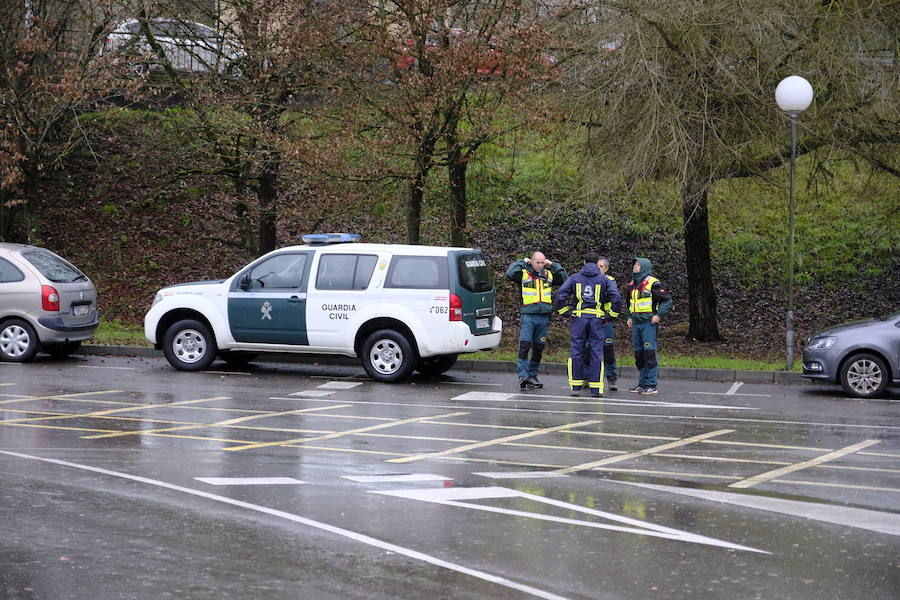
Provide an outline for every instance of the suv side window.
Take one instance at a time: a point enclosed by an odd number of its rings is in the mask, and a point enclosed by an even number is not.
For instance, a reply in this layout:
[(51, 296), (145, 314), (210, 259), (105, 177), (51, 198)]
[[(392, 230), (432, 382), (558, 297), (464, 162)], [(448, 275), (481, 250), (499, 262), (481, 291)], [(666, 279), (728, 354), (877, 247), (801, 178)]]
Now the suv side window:
[(254, 267), (250, 272), (250, 290), (265, 289), (295, 289), (300, 288), (306, 265), (307, 254), (294, 254), (286, 253), (274, 256)]
[(24, 274), (13, 264), (5, 259), (0, 258), (0, 283), (12, 282), (16, 282), (24, 280)]
[(368, 286), (377, 261), (377, 255), (324, 254), (320, 259), (316, 281), (316, 288), (320, 290), (365, 290)]
[(449, 289), (448, 262), (446, 257), (433, 256), (395, 256), (392, 261), (388, 272), (385, 284), (387, 288)]

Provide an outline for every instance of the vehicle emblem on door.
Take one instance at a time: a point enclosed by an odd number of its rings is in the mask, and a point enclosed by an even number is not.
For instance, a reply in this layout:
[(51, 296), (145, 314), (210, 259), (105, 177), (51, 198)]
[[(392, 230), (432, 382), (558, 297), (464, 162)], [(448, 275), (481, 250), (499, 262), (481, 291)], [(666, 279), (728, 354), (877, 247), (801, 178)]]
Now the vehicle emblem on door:
[(271, 303), (267, 301), (262, 304), (261, 309), (262, 317), (261, 315), (261, 320), (272, 320), (271, 312), (272, 308)]

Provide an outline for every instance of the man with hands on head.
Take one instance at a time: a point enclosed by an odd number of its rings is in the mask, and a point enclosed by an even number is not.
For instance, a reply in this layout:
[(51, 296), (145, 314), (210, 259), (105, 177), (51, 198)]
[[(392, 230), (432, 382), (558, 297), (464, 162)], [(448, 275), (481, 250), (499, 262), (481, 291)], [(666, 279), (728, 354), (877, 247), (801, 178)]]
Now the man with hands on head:
[(541, 251), (535, 251), (530, 258), (522, 258), (512, 263), (506, 271), (505, 277), (519, 285), (521, 301), (520, 316), (520, 332), (517, 365), (517, 374), (521, 390), (527, 387), (542, 388), (543, 384), (537, 379), (537, 375), (546, 341), (551, 311), (553, 310), (552, 288), (562, 285), (568, 276), (566, 270), (558, 263), (547, 259)]

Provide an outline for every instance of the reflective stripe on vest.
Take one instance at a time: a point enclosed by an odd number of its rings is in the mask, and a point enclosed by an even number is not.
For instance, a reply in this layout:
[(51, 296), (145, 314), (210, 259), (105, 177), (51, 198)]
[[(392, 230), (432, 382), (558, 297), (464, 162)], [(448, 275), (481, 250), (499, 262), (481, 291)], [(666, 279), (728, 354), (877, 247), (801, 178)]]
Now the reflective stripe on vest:
[(639, 286), (632, 288), (631, 292), (630, 305), (629, 309), (631, 313), (653, 313), (652, 300), (652, 287), (659, 280), (651, 276), (649, 276), (643, 280)]
[[(612, 308), (612, 301), (604, 303), (603, 307), (607, 315), (613, 318), (619, 317), (619, 312), (614, 312)], [(610, 280), (614, 282), (615, 280), (613, 276), (607, 275)]]
[(546, 282), (539, 278), (532, 277), (526, 269), (522, 269), (522, 283), (521, 287), (522, 293), (522, 305), (528, 305), (535, 304), (540, 302), (548, 304), (552, 304), (552, 299), (551, 295), (552, 289), (551, 283), (553, 275), (548, 270), (544, 270), (542, 274), (547, 276), (548, 280)]

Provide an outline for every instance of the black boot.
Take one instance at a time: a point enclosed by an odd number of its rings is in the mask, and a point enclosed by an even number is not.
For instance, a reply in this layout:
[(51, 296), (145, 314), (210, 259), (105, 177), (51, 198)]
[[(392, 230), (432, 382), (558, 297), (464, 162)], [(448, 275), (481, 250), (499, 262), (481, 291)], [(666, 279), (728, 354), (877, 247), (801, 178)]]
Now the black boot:
[(538, 388), (543, 388), (543, 383), (538, 380), (536, 376), (531, 376), (526, 379), (526, 384), (531, 387)]
[(519, 380), (520, 389), (525, 389), (528, 384), (528, 378), (522, 377), (520, 377)]

